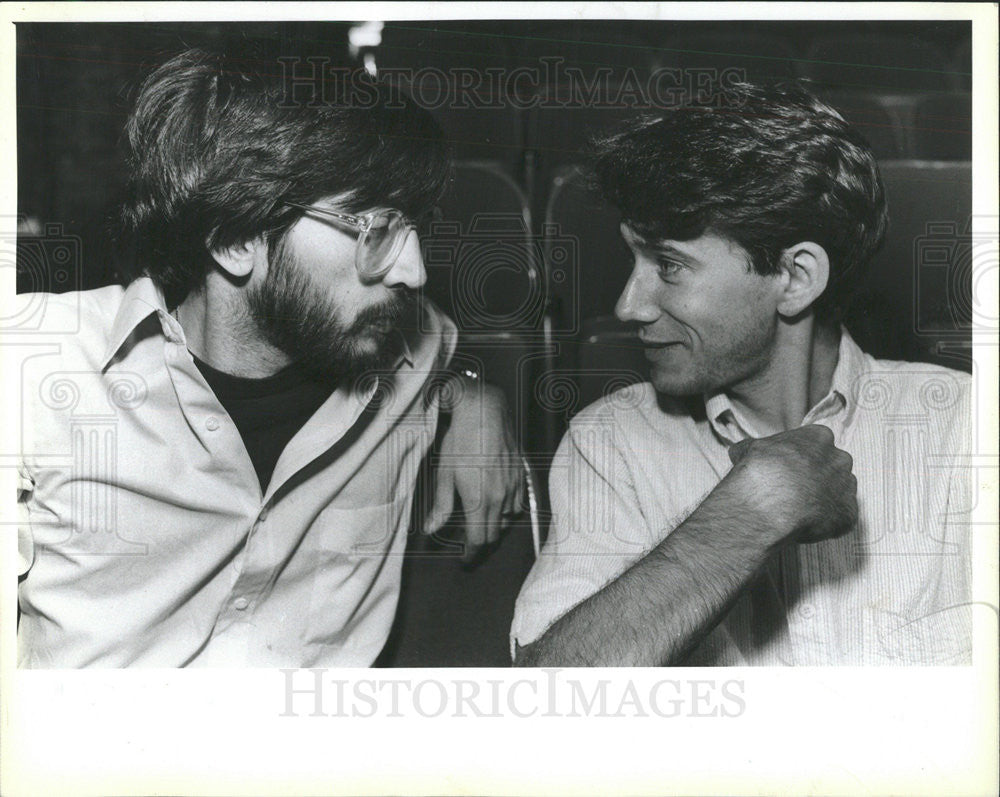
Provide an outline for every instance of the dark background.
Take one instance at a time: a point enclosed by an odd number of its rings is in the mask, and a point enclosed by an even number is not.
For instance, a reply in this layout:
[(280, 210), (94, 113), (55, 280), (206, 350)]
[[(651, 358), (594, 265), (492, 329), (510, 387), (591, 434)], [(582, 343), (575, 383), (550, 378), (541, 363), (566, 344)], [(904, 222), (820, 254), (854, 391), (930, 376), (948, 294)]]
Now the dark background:
[[(963, 22), (671, 22), (511, 21), (497, 22), (386, 23), (379, 46), (355, 54), (348, 50), (349, 23), (37, 23), (17, 25), (18, 291), (95, 288), (118, 281), (106, 221), (125, 177), (118, 147), (131, 93), (147, 70), (169, 53), (188, 46), (254, 44), (260, 57), (272, 61), (280, 55), (323, 56), (332, 64), (358, 66), (366, 54), (381, 69), (542, 70), (542, 58), (559, 58), (590, 81), (605, 73), (604, 99), (630, 80), (643, 85), (657, 69), (681, 70), (681, 78), (735, 69), (752, 80), (804, 78), (866, 135), (880, 160), (890, 204), (891, 230), (847, 325), (863, 348), (876, 356), (932, 362), (971, 369), (971, 258), (967, 237), (971, 203), (971, 24)], [(446, 226), (427, 242), (428, 293), (447, 309), (466, 335), (460, 356), (506, 390), (523, 444), (543, 483), (548, 460), (571, 414), (614, 387), (642, 377), (643, 363), (609, 315), (629, 271), (614, 215), (587, 194), (575, 166), (588, 135), (621, 118), (650, 109), (634, 96), (615, 107), (549, 107), (572, 95), (573, 85), (560, 79), (518, 87), (518, 104), (501, 94), (496, 108), (432, 108), (450, 138), (458, 165), (444, 206)], [(459, 568), (446, 536), (430, 540), (413, 535), (400, 616), (384, 664), (506, 664), (506, 631), (518, 586), (531, 562), (530, 535), (520, 526), (485, 565), (472, 569)], [(434, 96), (436, 77), (425, 72), (426, 86)]]

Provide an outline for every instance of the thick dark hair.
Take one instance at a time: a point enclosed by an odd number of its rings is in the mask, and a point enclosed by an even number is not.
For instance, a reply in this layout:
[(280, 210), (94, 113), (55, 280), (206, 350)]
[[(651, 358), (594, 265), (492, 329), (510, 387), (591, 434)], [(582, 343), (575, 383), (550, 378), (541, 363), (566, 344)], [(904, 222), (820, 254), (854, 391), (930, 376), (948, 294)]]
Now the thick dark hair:
[(346, 194), (344, 209), (355, 212), (382, 205), (394, 207), (415, 218), (432, 208), (447, 184), (449, 160), (443, 133), (431, 116), (396, 87), (367, 77), (363, 72), (337, 73), (329, 78), (342, 81), (335, 91), (317, 81), (315, 88), (285, 81), (286, 65), (275, 60), (255, 61), (193, 48), (175, 56), (154, 70), (142, 84), (126, 127), (129, 178), (118, 224), (121, 270), (128, 279), (144, 274), (153, 278), (175, 302), (202, 284), (211, 265), (210, 248), (238, 244), (262, 235), (273, 245), (301, 214), (284, 206), (285, 201), (309, 204), (327, 196)]
[(806, 239), (823, 246), (830, 260), (830, 277), (826, 290), (812, 306), (826, 319), (838, 319), (883, 240), (888, 218), (882, 182), (869, 144), (835, 111), (798, 84), (763, 86), (740, 83), (724, 88), (724, 101), (712, 108), (692, 103), (636, 120), (591, 144), (592, 163), (599, 191), (622, 212), (623, 221), (646, 238), (690, 240), (711, 231), (735, 241), (749, 253), (751, 269), (761, 274), (777, 274), (781, 251)]

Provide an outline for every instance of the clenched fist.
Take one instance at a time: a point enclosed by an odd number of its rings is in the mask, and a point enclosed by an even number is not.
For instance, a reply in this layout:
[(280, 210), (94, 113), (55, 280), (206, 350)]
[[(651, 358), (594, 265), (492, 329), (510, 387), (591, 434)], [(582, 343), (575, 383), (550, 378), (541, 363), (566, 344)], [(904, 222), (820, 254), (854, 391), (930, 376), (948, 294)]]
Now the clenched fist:
[(728, 450), (734, 466), (724, 481), (747, 506), (770, 517), (779, 539), (775, 541), (814, 542), (843, 535), (855, 527), (858, 518), (857, 481), (852, 472), (853, 460), (849, 454), (835, 446), (833, 433), (823, 425), (809, 425), (767, 437), (740, 441)]

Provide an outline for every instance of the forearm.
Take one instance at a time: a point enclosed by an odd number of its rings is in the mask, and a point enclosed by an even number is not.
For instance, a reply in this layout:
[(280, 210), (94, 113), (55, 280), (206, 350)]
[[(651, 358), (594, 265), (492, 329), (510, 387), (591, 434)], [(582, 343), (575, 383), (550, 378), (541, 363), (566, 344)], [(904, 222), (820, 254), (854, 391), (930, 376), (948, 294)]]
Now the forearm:
[(724, 489), (717, 490), (683, 523), (646, 556), (610, 584), (563, 616), (536, 642), (518, 651), (515, 664), (527, 666), (655, 666), (678, 663), (717, 623), (778, 546), (780, 539), (768, 517), (740, 503)]

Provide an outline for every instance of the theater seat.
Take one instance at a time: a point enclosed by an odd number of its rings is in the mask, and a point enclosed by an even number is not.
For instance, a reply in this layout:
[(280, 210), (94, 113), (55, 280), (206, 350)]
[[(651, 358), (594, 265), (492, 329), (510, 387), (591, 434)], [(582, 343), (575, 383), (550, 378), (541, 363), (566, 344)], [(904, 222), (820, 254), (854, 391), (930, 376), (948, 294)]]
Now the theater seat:
[[(459, 505), (446, 525), (432, 537), (423, 533), (423, 520), (433, 500), (433, 485), (428, 468), (435, 463), (433, 451), (419, 478), (403, 566), (400, 603), (390, 637), (376, 665), (387, 667), (509, 666), (508, 635), (515, 599), (534, 560), (531, 518), (522, 515), (502, 538), (498, 548), (472, 566), (463, 565), (460, 558), (464, 550), (462, 542), (468, 516)], [(529, 388), (520, 375), (532, 360), (533, 343), (510, 337), (488, 340), (480, 337), (462, 345), (455, 358), (456, 366), (475, 368), (486, 381), (503, 388), (525, 449), (530, 448), (528, 425), (531, 421), (516, 391)], [(482, 462), (469, 462), (464, 468), (481, 469)], [(549, 517), (544, 511), (545, 493), (540, 492), (544, 521)], [(490, 480), (489, 470), (484, 468), (482, 478)]]
[(536, 382), (539, 410), (546, 417), (553, 439), (557, 442), (571, 417), (589, 403), (623, 385), (645, 378), (645, 361), (630, 334), (613, 316), (614, 306), (630, 274), (631, 254), (620, 237), (620, 213), (602, 202), (589, 187), (581, 167), (567, 166), (558, 170), (551, 183), (545, 217), (546, 254), (572, 252), (571, 259), (546, 257), (546, 267), (555, 311), (553, 317), (554, 337), (558, 350), (548, 369)]
[(401, 598), (390, 637), (375, 665), (382, 667), (502, 667), (511, 665), (508, 638), (516, 596), (534, 561), (530, 524), (523, 520), (505, 535), (497, 549), (477, 567), (463, 567), (459, 560), (458, 528), (453, 526), (435, 538), (412, 533), (403, 565)]
[[(534, 441), (545, 439), (538, 415), (529, 411), (530, 386), (543, 357), (545, 299), (540, 272), (542, 244), (531, 232), (531, 217), (524, 194), (500, 163), (467, 161), (455, 164), (454, 177), (441, 203), (441, 218), (421, 241), (429, 279), (424, 290), (457, 323), (460, 338), (454, 365), (477, 371), (482, 379), (504, 391), (521, 447), (531, 454)], [(505, 666), (509, 664), (508, 634), (516, 596), (533, 560), (532, 525), (523, 517), (492, 553), (473, 568), (461, 565), (463, 527), (467, 519), (459, 507), (444, 528), (431, 538), (422, 533), (422, 521), (434, 495), (426, 472), (420, 477), (403, 568), (400, 604), (391, 634), (377, 664), (386, 667), (433, 666)], [(482, 467), (474, 461), (465, 467)]]
[[(541, 96), (545, 101), (528, 111), (526, 126), (526, 178), (534, 196), (532, 207), (534, 213), (543, 217), (553, 181), (583, 159), (585, 149), (592, 138), (607, 132), (626, 120), (657, 111), (657, 106), (650, 104), (648, 97), (641, 93), (630, 93), (627, 86), (609, 78), (599, 79), (595, 77), (592, 86), (593, 95), (590, 99), (579, 83), (561, 83), (542, 87)], [(558, 103), (563, 107), (547, 107), (546, 102), (550, 105)]]
[(582, 320), (611, 315), (616, 301), (627, 280), (631, 260), (629, 251), (620, 237), (618, 212), (604, 204), (590, 189), (582, 167), (565, 166), (556, 171), (548, 187), (548, 199), (545, 211), (546, 270), (552, 298), (555, 306), (554, 325), (557, 335), (575, 335), (580, 332)]
[(432, 225), (430, 233), (421, 240), (428, 280), (424, 290), (456, 323), (464, 336), (539, 332), (543, 326), (545, 299), (540, 270), (542, 243), (531, 231), (531, 214), (523, 191), (501, 165), (495, 162), (463, 161), (455, 165), (453, 179), (441, 203), (442, 218)]

